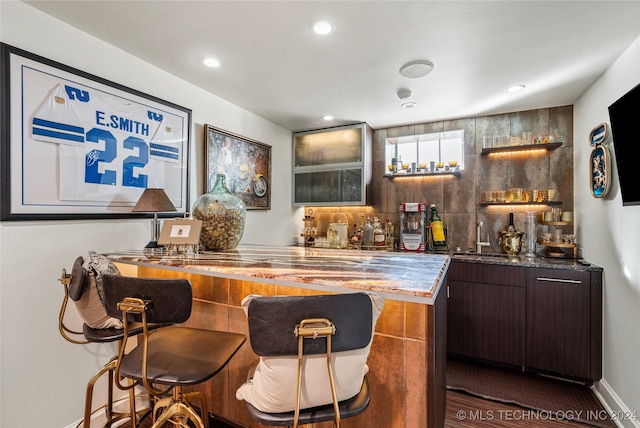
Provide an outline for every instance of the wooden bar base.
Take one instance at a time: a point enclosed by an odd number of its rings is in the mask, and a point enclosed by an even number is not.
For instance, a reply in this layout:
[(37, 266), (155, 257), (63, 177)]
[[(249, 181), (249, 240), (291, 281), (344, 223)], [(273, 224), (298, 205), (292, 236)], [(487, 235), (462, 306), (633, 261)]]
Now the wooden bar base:
[[(443, 427), (446, 403), (446, 278), (432, 304), (425, 304), (392, 299), (385, 295), (385, 305), (377, 324), (373, 344), (368, 361), (369, 371), (368, 378), (371, 391), (371, 404), (364, 413), (353, 418), (343, 420), (341, 425), (346, 428), (379, 427), (392, 428)], [(321, 294), (322, 291), (285, 285), (278, 285), (218, 277), (211, 273), (201, 274), (165, 269), (157, 265), (153, 267), (138, 266), (137, 275), (142, 277), (185, 278), (192, 282), (194, 303), (191, 317), (186, 325), (199, 328), (220, 330), (248, 334), (245, 314), (240, 305), (243, 298), (249, 294), (259, 294), (264, 296)], [(260, 427), (248, 414), (245, 403), (236, 399), (235, 394), (238, 387), (246, 381), (248, 373), (258, 360), (247, 342), (222, 372), (198, 388), (207, 396), (210, 412), (243, 427)], [(319, 424), (313, 424), (312, 428), (329, 428), (333, 426), (331, 421)]]

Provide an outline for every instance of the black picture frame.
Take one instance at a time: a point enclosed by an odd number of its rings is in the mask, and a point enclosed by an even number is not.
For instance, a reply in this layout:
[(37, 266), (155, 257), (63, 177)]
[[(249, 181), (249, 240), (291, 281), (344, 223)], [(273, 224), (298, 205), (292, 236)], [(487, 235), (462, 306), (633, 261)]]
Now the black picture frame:
[(178, 211), (167, 215), (175, 216), (189, 211), (189, 153), (191, 122), (191, 110), (153, 96), (3, 43), (0, 47), (2, 78), (0, 84), (0, 113), (1, 129), (0, 156), (1, 204), (0, 221), (91, 219), (150, 217), (148, 213), (133, 213), (132, 209), (145, 188), (163, 188)]
[(204, 187), (208, 192), (213, 188), (217, 174), (221, 173), (225, 175), (225, 182), (229, 191), (242, 199), (248, 210), (271, 210), (271, 146), (229, 132), (209, 125), (205, 123), (205, 166)]

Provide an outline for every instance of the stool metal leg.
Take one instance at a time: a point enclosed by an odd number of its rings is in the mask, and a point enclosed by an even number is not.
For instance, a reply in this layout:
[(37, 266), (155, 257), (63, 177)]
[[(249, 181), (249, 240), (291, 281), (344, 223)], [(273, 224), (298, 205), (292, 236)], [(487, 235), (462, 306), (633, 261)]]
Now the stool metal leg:
[(114, 390), (113, 385), (114, 373), (117, 362), (115, 357), (102, 367), (92, 376), (87, 385), (85, 400), (83, 423), (83, 428), (90, 428), (91, 424), (92, 406), (93, 392), (95, 384), (105, 373), (108, 375), (108, 392), (107, 403), (104, 405), (106, 421), (104, 426), (110, 426), (115, 422), (124, 419), (129, 418), (131, 422), (131, 428), (136, 428), (139, 420), (147, 413), (149, 409), (144, 409), (140, 411), (136, 411), (135, 396), (135, 391), (133, 387), (129, 389), (129, 413), (114, 412), (113, 407), (113, 394)]

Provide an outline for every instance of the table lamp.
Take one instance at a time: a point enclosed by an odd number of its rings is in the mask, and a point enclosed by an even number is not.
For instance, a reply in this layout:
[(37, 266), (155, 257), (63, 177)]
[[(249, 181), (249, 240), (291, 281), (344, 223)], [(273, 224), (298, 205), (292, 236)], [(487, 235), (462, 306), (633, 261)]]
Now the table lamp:
[(151, 241), (145, 246), (145, 252), (152, 251), (157, 248), (161, 248), (157, 243), (160, 233), (160, 225), (157, 214), (158, 212), (177, 211), (175, 207), (163, 189), (155, 188), (149, 188), (145, 189), (135, 206), (133, 207), (132, 212), (153, 212), (154, 216), (151, 227)]

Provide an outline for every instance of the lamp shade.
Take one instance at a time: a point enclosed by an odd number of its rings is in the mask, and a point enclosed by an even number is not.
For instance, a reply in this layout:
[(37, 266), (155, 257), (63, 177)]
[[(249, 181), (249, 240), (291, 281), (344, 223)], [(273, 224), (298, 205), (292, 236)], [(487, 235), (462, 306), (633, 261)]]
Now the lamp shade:
[(176, 211), (175, 207), (163, 189), (152, 188), (145, 189), (140, 198), (132, 210), (132, 212), (155, 212)]

